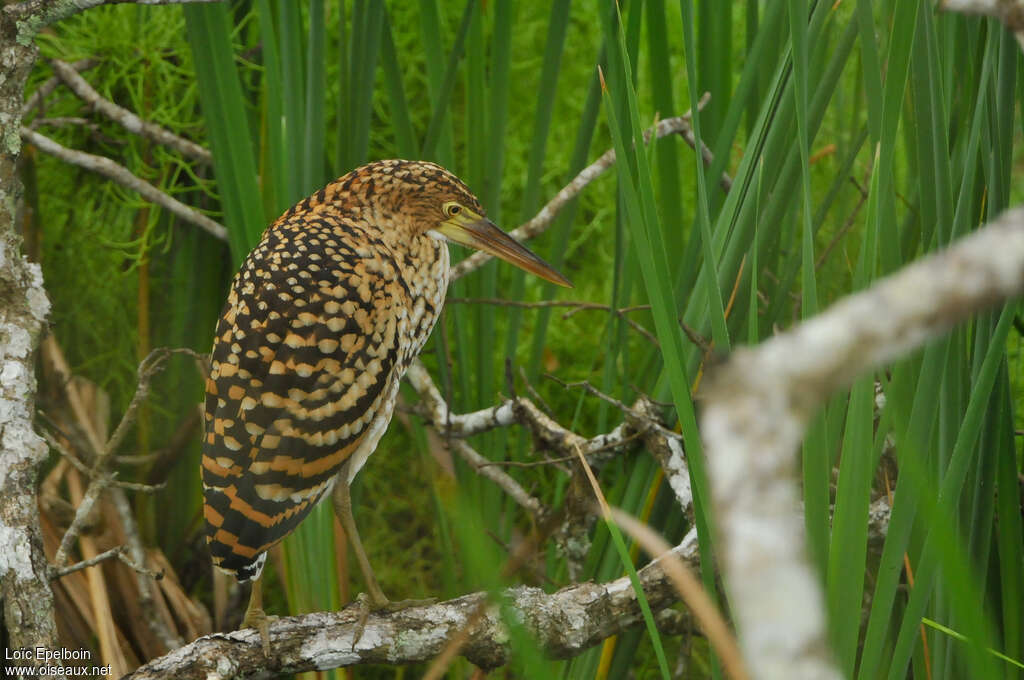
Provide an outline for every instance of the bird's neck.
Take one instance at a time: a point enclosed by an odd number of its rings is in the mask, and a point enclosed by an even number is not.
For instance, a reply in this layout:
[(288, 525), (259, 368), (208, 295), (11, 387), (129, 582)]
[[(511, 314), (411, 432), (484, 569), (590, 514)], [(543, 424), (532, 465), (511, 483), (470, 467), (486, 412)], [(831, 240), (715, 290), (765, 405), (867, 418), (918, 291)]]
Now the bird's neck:
[(411, 257), (412, 261), (417, 263), (417, 274), (409, 282), (413, 288), (414, 295), (423, 295), (433, 299), (435, 290), (440, 295), (437, 299), (438, 308), (443, 303), (450, 277), (450, 257), (447, 242), (429, 235), (425, 234), (413, 239)]

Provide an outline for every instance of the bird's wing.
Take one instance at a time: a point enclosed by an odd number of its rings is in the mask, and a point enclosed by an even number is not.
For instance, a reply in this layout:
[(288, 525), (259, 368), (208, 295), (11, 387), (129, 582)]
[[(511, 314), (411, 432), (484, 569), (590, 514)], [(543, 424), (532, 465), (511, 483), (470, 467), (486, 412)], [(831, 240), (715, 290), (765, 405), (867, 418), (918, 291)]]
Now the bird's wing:
[(389, 407), (390, 385), (397, 377), (404, 290), (393, 262), (378, 249), (353, 249), (340, 239), (309, 237), (317, 231), (307, 227), (300, 241), (271, 233), (247, 260), (235, 281), (217, 330), (206, 397), (206, 427), (202, 467), (208, 536), (215, 563), (244, 581), (259, 575), (263, 553), (293, 530), (321, 498), (342, 465), (364, 443), (375, 417)]

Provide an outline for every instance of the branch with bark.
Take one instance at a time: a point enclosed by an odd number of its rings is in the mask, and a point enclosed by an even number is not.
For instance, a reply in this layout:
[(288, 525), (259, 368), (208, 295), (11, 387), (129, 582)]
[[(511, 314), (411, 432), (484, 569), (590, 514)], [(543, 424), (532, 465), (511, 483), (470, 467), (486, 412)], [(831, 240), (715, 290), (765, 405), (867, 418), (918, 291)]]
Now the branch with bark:
[(73, 65), (58, 59), (51, 59), (50, 63), (57, 77), (91, 108), (117, 123), (130, 132), (140, 135), (174, 150), (184, 156), (199, 162), (208, 164), (212, 162), (212, 154), (205, 148), (158, 125), (142, 119), (132, 112), (102, 97), (88, 82)]
[(829, 653), (823, 593), (806, 553), (800, 488), (793, 463), (809, 420), (831, 393), (849, 384), (855, 376), (891, 360), (984, 309), (1024, 293), (1024, 207), (1009, 211), (944, 251), (913, 263), (863, 292), (845, 298), (821, 314), (755, 347), (735, 350), (728, 362), (708, 374), (701, 423), (718, 530), (720, 563), (745, 655), (761, 678), (840, 678)]
[[(475, 593), (432, 605), (407, 608), (397, 612), (370, 614), (362, 624), (358, 605), (336, 612), (324, 612), (277, 619), (270, 624), (272, 659), (264, 657), (259, 634), (253, 629), (207, 636), (143, 666), (127, 677), (133, 680), (153, 680), (166, 678), (224, 680), (235, 678), (266, 678), (281, 674), (368, 664), (409, 664), (434, 659), (483, 605), (484, 613), (470, 628), (460, 654), (476, 665), (487, 670), (508, 663), (508, 632), (496, 607), (488, 604), (486, 593)], [(641, 612), (628, 576), (604, 584), (578, 583), (549, 594), (538, 588), (521, 586), (503, 591), (500, 602), (529, 630), (545, 653), (555, 658), (569, 658), (641, 621)], [(638, 572), (651, 609), (661, 610), (678, 599), (658, 559)], [(672, 553), (695, 567), (698, 554), (694, 533)]]
[(227, 231), (225, 227), (203, 214), (172, 197), (109, 158), (65, 147), (52, 139), (26, 127), (21, 127), (22, 140), (33, 145), (43, 152), (54, 156), (70, 164), (78, 166), (104, 176), (138, 193), (144, 198), (164, 208), (184, 221), (196, 225), (219, 240), (227, 241)]
[(85, 10), (105, 5), (124, 4), (157, 5), (167, 5), (197, 3), (217, 2), (221, 0), (23, 0), (25, 1), (6, 5), (3, 9), (7, 17), (16, 23), (20, 43), (27, 44), (44, 28)]
[(4, 136), (0, 148), (0, 433), (0, 596), (9, 648), (56, 648), (57, 638), (52, 592), (43, 547), (36, 492), (38, 472), (47, 457), (47, 446), (33, 429), (36, 390), (35, 359), (39, 338), (50, 309), (39, 264), (29, 263), (22, 255), (17, 207), (23, 192), (18, 167), (20, 144), (17, 129), (28, 76), (37, 55), (31, 40), (19, 40), (19, 30), (5, 14), (0, 17), (0, 119)]

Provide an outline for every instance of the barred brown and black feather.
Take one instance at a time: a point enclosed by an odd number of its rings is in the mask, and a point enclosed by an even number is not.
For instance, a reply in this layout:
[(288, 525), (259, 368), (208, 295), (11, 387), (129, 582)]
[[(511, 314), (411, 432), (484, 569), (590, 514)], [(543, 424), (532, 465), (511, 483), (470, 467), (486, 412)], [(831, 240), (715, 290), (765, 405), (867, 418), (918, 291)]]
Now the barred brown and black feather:
[(208, 541), (215, 564), (243, 581), (258, 577), (268, 549), (289, 534), (331, 489), (343, 464), (348, 461), (349, 482), (373, 451), (390, 420), (401, 376), (430, 334), (444, 299), (448, 278), (448, 247), (426, 231), (437, 219), (439, 200), (449, 196), (481, 211), (476, 200), (456, 177), (432, 163), (384, 161), (355, 170), (295, 206), (269, 227), (236, 276), (216, 331), (206, 398), (202, 468)]

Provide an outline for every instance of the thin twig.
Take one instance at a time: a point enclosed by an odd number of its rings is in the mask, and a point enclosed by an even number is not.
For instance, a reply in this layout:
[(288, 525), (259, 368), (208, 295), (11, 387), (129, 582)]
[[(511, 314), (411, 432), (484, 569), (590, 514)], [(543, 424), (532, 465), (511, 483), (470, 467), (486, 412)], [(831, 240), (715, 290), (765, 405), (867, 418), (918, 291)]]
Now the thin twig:
[(463, 440), (453, 439), (448, 443), (477, 473), (498, 485), (505, 493), (536, 518), (542, 517), (546, 512), (545, 506), (536, 498), (531, 495), (513, 478), (501, 471), (489, 466), (490, 461)]
[(87, 474), (91, 479), (88, 487), (77, 509), (74, 519), (62, 538), (53, 563), (59, 568), (65, 565), (72, 545), (79, 535), (89, 514), (102, 493), (113, 482), (113, 476), (106, 472), (108, 461), (120, 445), (134, 421), (140, 404), (148, 394), (151, 378), (161, 368), (164, 361), (173, 354), (180, 353), (196, 355), (192, 350), (180, 349), (157, 348), (148, 354), (139, 365), (136, 391), (118, 426), (105, 444), (97, 448), (92, 466)]
[(519, 368), (520, 377), (532, 399), (533, 399), (545, 413), (550, 414), (554, 411), (550, 406), (537, 391), (532, 384), (521, 365)]
[[(53, 76), (41, 84), (25, 101), (21, 110), (21, 116), (25, 117), (44, 102), (46, 97), (53, 93), (62, 82), (57, 76)], [(77, 72), (85, 71), (92, 68), (98, 64), (100, 60), (93, 58), (86, 58), (68, 64)]]
[[(102, 475), (106, 473), (96, 471), (77, 457), (65, 443), (61, 441), (50, 432), (44, 431), (40, 434), (50, 445), (54, 449), (78, 470), (91, 480), (98, 474)], [(123, 481), (116, 479), (116, 473), (109, 474), (105, 483), (110, 486), (136, 492), (151, 493), (161, 490), (165, 487), (166, 483), (154, 485)], [(45, 417), (55, 427), (51, 418)]]
[(212, 155), (207, 149), (156, 124), (142, 119), (134, 113), (101, 96), (91, 85), (72, 65), (58, 59), (51, 59), (50, 63), (57, 76), (80, 98), (91, 108), (121, 125), (127, 130), (177, 151), (185, 156), (207, 164), (212, 163)]
[[(588, 185), (612, 166), (616, 159), (615, 149), (610, 149), (579, 173), (542, 208), (532, 219), (510, 232), (511, 236), (520, 242), (533, 238), (549, 228), (557, 214)], [(690, 121), (691, 112), (681, 116), (669, 118), (659, 121), (655, 127), (654, 134), (659, 138), (672, 134), (680, 134), (693, 147), (695, 142)], [(451, 273), (452, 280), (459, 278), (477, 269), (493, 257), (485, 252), (477, 252), (465, 258), (452, 268)], [(732, 181), (724, 172), (720, 183), (725, 191), (730, 190)], [(704, 146), (701, 154), (706, 164), (710, 164), (713, 159), (711, 152)], [(709, 94), (704, 95), (698, 104), (698, 111), (703, 110), (710, 98)], [(644, 134), (645, 141), (649, 141), (653, 131), (647, 130)]]
[(116, 546), (93, 557), (62, 568), (51, 567), (50, 577), (52, 581), (67, 575), (98, 564), (113, 558), (120, 558), (123, 554), (124, 546)]
[(29, 127), (34, 130), (44, 127), (84, 127), (94, 131), (98, 129), (97, 125), (88, 119), (81, 117), (66, 116), (64, 117), (41, 117), (35, 118), (30, 122)]
[(616, 309), (608, 305), (598, 303), (578, 301), (547, 300), (532, 302), (511, 300), (498, 298), (448, 298), (445, 302), (457, 304), (484, 304), (532, 309), (537, 308), (570, 308), (561, 318), (566, 319), (580, 311), (602, 311), (612, 313), (625, 322), (656, 347), (661, 347), (657, 339), (648, 329), (626, 316), (630, 312), (650, 309), (650, 305), (641, 305)]
[(199, 227), (220, 240), (227, 241), (227, 229), (222, 225), (165, 193), (146, 181), (133, 174), (130, 170), (108, 158), (68, 148), (45, 136), (26, 127), (21, 127), (21, 136), (24, 141), (35, 146), (40, 150), (73, 165), (95, 172), (112, 180), (125, 187), (137, 192), (144, 198), (166, 209), (183, 220)]
[(155, 601), (159, 588), (156, 582), (164, 577), (163, 570), (155, 572), (145, 567), (146, 555), (131, 506), (124, 492), (116, 489), (111, 492), (112, 501), (120, 519), (126, 542), (126, 553), (120, 557), (134, 571), (139, 599), (139, 604), (150, 631), (169, 649), (176, 649), (184, 644), (184, 640), (169, 626), (164, 618), (157, 613)]
[(829, 256), (831, 252), (845, 236), (854, 225), (859, 212), (868, 199), (868, 194), (853, 176), (848, 179), (859, 190), (859, 198), (851, 213), (842, 226), (823, 250), (817, 259), (814, 269), (818, 270)]
[(614, 406), (628, 416), (656, 428), (668, 436), (678, 439), (678, 434), (670, 430), (646, 413), (636, 409), (594, 387), (589, 381), (566, 382), (551, 374), (544, 374), (544, 377), (554, 381), (563, 387), (581, 389), (598, 398)]
[[(559, 464), (577, 459), (576, 454), (572, 454), (538, 461), (490, 461), (483, 466), (527, 468), (540, 467)], [(637, 431), (611, 442), (604, 443), (593, 447), (587, 447), (583, 455), (589, 457), (605, 451), (620, 448), (634, 441), (643, 437), (643, 432)]]

